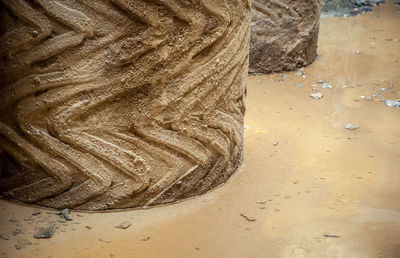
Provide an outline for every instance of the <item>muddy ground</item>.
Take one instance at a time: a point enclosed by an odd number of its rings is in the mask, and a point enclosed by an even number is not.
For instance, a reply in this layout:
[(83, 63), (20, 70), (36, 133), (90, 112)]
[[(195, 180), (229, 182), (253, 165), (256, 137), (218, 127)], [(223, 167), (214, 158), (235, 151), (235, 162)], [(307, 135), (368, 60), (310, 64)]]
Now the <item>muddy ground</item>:
[[(108, 213), (71, 213), (67, 220), (53, 211), (23, 206), (0, 200), (0, 257), (319, 257), (385, 257), (400, 258), (400, 109), (387, 106), (381, 99), (400, 100), (400, 8), (389, 2), (362, 16), (345, 18), (329, 17), (321, 20), (319, 47), (319, 59), (301, 73), (295, 72), (249, 78), (245, 138), (245, 154), (243, 166), (225, 185), (205, 195), (176, 204), (151, 209)], [(56, 225), (54, 236), (49, 239), (37, 239), (33, 237), (38, 227)], [(323, 93), (323, 98), (318, 101), (308, 96), (317, 92)], [(348, 130), (343, 127), (348, 123), (358, 125), (360, 129)], [(131, 225), (127, 229), (115, 228), (124, 221)], [(318, 79), (334, 87), (323, 89)]]

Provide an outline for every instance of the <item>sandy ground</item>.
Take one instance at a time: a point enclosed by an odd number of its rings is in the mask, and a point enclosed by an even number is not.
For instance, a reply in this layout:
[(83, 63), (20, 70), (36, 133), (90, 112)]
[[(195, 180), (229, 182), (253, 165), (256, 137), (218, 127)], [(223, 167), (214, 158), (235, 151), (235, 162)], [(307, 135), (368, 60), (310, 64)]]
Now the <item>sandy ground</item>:
[[(400, 257), (400, 108), (387, 107), (380, 99), (400, 99), (400, 10), (390, 2), (359, 18), (322, 18), (319, 45), (319, 59), (303, 71), (307, 78), (297, 77), (296, 72), (249, 78), (245, 139), (245, 155), (242, 168), (223, 186), (205, 195), (172, 205), (145, 210), (93, 214), (72, 212), (72, 221), (66, 221), (49, 210), (41, 210), (41, 215), (31, 216), (38, 208), (27, 207), (0, 200), (0, 257), (233, 257)], [(52, 224), (58, 226), (52, 239), (34, 239), (35, 228)], [(324, 97), (318, 101), (309, 97), (314, 86)], [(322, 89), (316, 80), (322, 80), (332, 85), (332, 89)], [(350, 122), (361, 127), (353, 131), (344, 129), (344, 125)], [(127, 220), (132, 225), (125, 230), (114, 227)], [(377, 91), (384, 96), (372, 97)]]

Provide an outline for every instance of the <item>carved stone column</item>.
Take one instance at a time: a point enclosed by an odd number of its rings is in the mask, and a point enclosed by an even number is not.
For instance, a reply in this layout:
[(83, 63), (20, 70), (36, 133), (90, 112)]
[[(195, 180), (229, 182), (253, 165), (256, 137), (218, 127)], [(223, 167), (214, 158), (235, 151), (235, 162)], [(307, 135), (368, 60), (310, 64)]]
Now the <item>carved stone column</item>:
[(149, 206), (172, 202), (203, 193), (226, 181), (241, 163), (243, 146), (243, 117), (245, 110), (245, 90), (248, 68), (248, 48), (250, 17), (250, 2), (246, 0), (206, 0), (198, 1), (156, 0), (152, 1), (138, 0), (77, 0), (73, 1), (49, 0), (1, 0), (0, 133), (0, 193), (8, 198), (49, 207), (94, 210)]
[(250, 55), (250, 62), (249, 73), (264, 73), (288, 71), (305, 66), (313, 62), (316, 57), (319, 23), (321, 4), (320, 0), (253, 0), (251, 32)]

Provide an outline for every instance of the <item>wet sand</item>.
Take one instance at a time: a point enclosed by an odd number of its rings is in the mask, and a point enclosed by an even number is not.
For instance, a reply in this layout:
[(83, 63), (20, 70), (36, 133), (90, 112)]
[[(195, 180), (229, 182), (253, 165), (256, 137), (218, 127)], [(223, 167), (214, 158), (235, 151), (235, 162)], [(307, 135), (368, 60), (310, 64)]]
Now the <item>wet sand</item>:
[[(223, 186), (202, 196), (171, 205), (144, 210), (92, 214), (72, 212), (72, 221), (65, 222), (51, 211), (43, 209), (40, 215), (30, 216), (37, 209), (0, 200), (0, 234), (8, 236), (9, 240), (0, 239), (0, 257), (233, 257), (400, 257), (400, 108), (387, 107), (380, 99), (400, 99), (400, 10), (390, 2), (365, 15), (347, 18), (328, 17), (321, 20), (318, 60), (304, 70), (305, 78), (296, 76), (296, 72), (263, 76), (249, 77), (246, 120), (244, 161), (240, 170)], [(48, 224), (52, 220), (58, 227), (52, 239), (34, 239), (35, 227)], [(314, 86), (324, 97), (318, 101), (309, 97)], [(17, 251), (15, 244), (23, 238), (32, 243)], [(332, 85), (332, 89), (322, 89), (316, 80), (322, 80)], [(114, 227), (127, 220), (133, 224), (125, 230)], [(350, 122), (359, 126), (357, 130), (346, 130), (343, 126)], [(383, 96), (371, 97), (379, 91)], [(303, 87), (295, 87), (298, 82)]]

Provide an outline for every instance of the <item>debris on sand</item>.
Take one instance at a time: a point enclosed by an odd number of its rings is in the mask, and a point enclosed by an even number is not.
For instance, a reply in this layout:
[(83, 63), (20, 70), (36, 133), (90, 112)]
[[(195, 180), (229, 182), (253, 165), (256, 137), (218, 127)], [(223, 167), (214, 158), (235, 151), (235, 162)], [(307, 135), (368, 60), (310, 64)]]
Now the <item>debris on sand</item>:
[(276, 141), (273, 143), (273, 146), (277, 146), (279, 143), (280, 142)]
[(247, 220), (247, 221), (252, 222), (256, 221), (256, 219), (247, 217), (247, 216), (241, 213), (240, 215)]
[(36, 216), (41, 214), (41, 211), (37, 210), (35, 210), (32, 214), (32, 216)]
[(123, 222), (117, 226), (115, 227), (117, 228), (124, 229), (124, 230), (130, 227), (131, 225), (132, 224), (128, 221), (125, 221)]
[(298, 88), (302, 88), (303, 87), (301, 83), (296, 83), (296, 87)]
[(322, 98), (323, 98), (323, 94), (321, 93), (313, 93), (309, 95), (310, 97), (316, 100), (318, 100)]
[(45, 227), (39, 228), (37, 233), (35, 235), (34, 233), (34, 238), (41, 239), (47, 239), (51, 238), (54, 234), (56, 228), (54, 224), (47, 227)]
[(323, 90), (324, 89), (330, 88), (328, 89), (333, 88), (333, 86), (327, 83), (323, 83), (322, 86)]
[(331, 238), (338, 238), (341, 236), (336, 235), (324, 234), (324, 237)]
[(304, 68), (299, 69), (296, 73), (296, 76), (301, 77), (304, 75), (303, 70), (304, 72)]
[(69, 209), (67, 208), (65, 209), (64, 209), (61, 211), (60, 211), (57, 213), (59, 216), (67, 221), (72, 221), (72, 219), (73, 218), (69, 217)]
[(400, 100), (385, 100), (385, 104), (390, 107), (400, 107)]
[(20, 239), (20, 241), (19, 239), (15, 245), (14, 245), (17, 250), (23, 249), (25, 246), (33, 244), (28, 240), (24, 239)]
[(351, 123), (349, 123), (345, 125), (344, 128), (350, 130), (355, 130), (360, 128), (360, 127)]
[(109, 241), (111, 240), (101, 238), (99, 238), (99, 241), (107, 243), (111, 242)]
[(259, 205), (265, 204), (268, 202), (266, 201), (260, 201), (256, 202), (256, 204), (261, 204)]
[(11, 239), (10, 238), (8, 234), (0, 233), (0, 239), (7, 240)]
[(23, 234), (24, 232), (25, 231), (21, 228), (17, 228), (11, 233), (15, 236), (19, 234)]
[(142, 239), (142, 241), (146, 241), (150, 240), (151, 237), (148, 236), (148, 237)]

